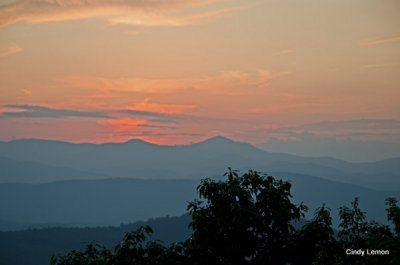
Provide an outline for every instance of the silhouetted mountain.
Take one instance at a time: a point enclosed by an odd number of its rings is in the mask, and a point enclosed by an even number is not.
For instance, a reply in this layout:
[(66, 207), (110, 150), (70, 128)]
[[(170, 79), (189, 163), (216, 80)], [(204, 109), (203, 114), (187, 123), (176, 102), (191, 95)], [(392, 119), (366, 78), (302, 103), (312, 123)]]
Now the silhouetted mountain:
[(179, 215), (185, 213), (188, 201), (194, 199), (199, 181), (195, 180), (151, 180), (129, 179), (104, 179), (102, 180), (76, 180), (39, 184), (30, 184), (8, 183), (0, 184), (0, 217), (3, 221), (29, 224), (52, 223), (57, 223), (72, 226), (84, 226), (117, 225), (123, 222), (142, 220), (152, 217), (171, 215)]
[[(24, 184), (8, 183), (0, 184), (0, 220), (9, 224), (4, 227), (0, 227), (0, 231), (6, 229), (13, 223), (37, 226), (44, 223), (54, 223), (72, 226), (116, 225), (122, 222), (130, 222), (168, 214), (173, 215), (179, 215), (186, 212), (187, 202), (196, 198), (196, 188), (199, 183), (199, 180), (150, 180), (128, 179), (105, 179), (103, 180), (78, 180), (39, 184)], [(289, 173), (274, 173), (273, 175), (292, 182), (294, 199), (298, 203), (303, 202), (313, 209), (325, 202), (332, 210), (336, 219), (337, 208), (349, 203), (358, 195), (363, 210), (367, 211), (369, 217), (385, 223), (386, 217), (384, 201), (389, 196), (400, 198), (400, 192), (380, 191), (373, 190), (349, 184), (342, 183), (309, 176)]]
[(168, 217), (152, 219), (145, 222), (141, 221), (135, 223), (123, 224), (117, 227), (76, 228), (62, 228), (58, 227), (39, 229), (30, 229), (21, 231), (5, 232), (0, 232), (0, 265), (38, 265), (49, 264), (51, 255), (59, 253), (64, 254), (74, 249), (78, 249), (85, 248), (88, 243), (93, 241), (109, 248), (119, 243), (126, 232), (135, 230), (142, 225), (150, 225), (154, 231), (152, 239), (159, 239), (168, 245), (174, 242), (184, 241), (189, 237), (191, 232), (188, 227), (190, 220), (189, 215), (184, 215), (179, 217)]
[(314, 157), (329, 156), (353, 162), (377, 161), (400, 156), (400, 144), (396, 143), (381, 141), (367, 141), (353, 140), (349, 138), (339, 142), (335, 137), (325, 137), (303, 131), (302, 133), (292, 135), (295, 139), (287, 140), (282, 140), (275, 138), (271, 138), (265, 143), (257, 145), (260, 149), (271, 152), (278, 152), (292, 154), (302, 156), (310, 156)]
[(90, 172), (81, 171), (69, 168), (64, 167), (47, 165), (36, 162), (28, 161), (22, 161), (0, 156), (1, 182), (14, 182), (33, 183), (52, 182), (57, 180), (76, 179), (98, 179), (110, 177), (104, 174), (97, 174)]
[(69, 227), (68, 225), (61, 223), (53, 223), (49, 222), (37, 223), (27, 222), (21, 221), (15, 222), (17, 221), (9, 221), (1, 219), (0, 220), (0, 231), (12, 231), (23, 230), (28, 228), (35, 229), (51, 227)]
[[(359, 185), (376, 189), (400, 189), (400, 157), (372, 163), (351, 163), (336, 159), (328, 158), (316, 158), (302, 157), (285, 154), (265, 152), (249, 144), (236, 142), (221, 136), (218, 136), (199, 143), (185, 146), (162, 146), (149, 143), (139, 140), (133, 140), (123, 143), (89, 144), (73, 144), (64, 142), (32, 139), (0, 142), (0, 155), (12, 159), (30, 161), (56, 167), (69, 168), (80, 172), (77, 178), (73, 173), (68, 177), (66, 173), (59, 173), (67, 179), (81, 178), (82, 172), (89, 172), (95, 175), (118, 177), (170, 179), (198, 179), (208, 176), (220, 175), (229, 167), (242, 170), (253, 169), (266, 172), (279, 171), (311, 175), (338, 181)], [(10, 172), (6, 173), (0, 172), (0, 182), (10, 181), (10, 176), (20, 176), (13, 178), (15, 182), (25, 182), (29, 177)], [(57, 175), (52, 168), (47, 173)], [(20, 162), (21, 171), (26, 162)]]

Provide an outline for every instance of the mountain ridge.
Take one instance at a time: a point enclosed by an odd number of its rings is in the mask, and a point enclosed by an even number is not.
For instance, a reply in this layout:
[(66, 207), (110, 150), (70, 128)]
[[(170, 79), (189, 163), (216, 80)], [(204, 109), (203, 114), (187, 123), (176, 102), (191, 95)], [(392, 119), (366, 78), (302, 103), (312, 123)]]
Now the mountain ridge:
[[(186, 211), (187, 202), (197, 198), (196, 187), (200, 184), (200, 180), (175, 180), (115, 178), (111, 179), (91, 180), (71, 180), (37, 184), (15, 183), (6, 183), (0, 184), (0, 219), (5, 223), (30, 223), (34, 224), (47, 223), (88, 226), (109, 225), (116, 225), (122, 222), (130, 222), (165, 215), (180, 215)], [(379, 191), (358, 186), (324, 179), (313, 176), (283, 172), (269, 172), (276, 178), (291, 182), (293, 199), (297, 203), (303, 202), (312, 209), (319, 207), (324, 203), (333, 210), (333, 216), (337, 216), (337, 208), (344, 205), (348, 205), (356, 196), (360, 198), (361, 208), (367, 212), (369, 217), (381, 222), (385, 222), (384, 200), (388, 197), (400, 197), (400, 191)], [(214, 179), (224, 179), (225, 177), (217, 177), (208, 176)]]
[[(135, 139), (122, 143), (109, 143), (97, 144), (83, 143), (75, 144), (57, 141), (31, 139), (6, 142), (0, 142), (0, 156), (15, 160), (24, 168), (24, 161), (40, 163), (46, 166), (67, 168), (81, 172), (112, 177), (182, 179), (199, 179), (205, 176), (216, 175), (223, 173), (227, 167), (243, 170), (253, 169), (260, 171), (281, 171), (318, 176), (323, 178), (381, 189), (393, 189), (400, 186), (400, 158), (392, 158), (376, 162), (360, 163), (352, 163), (337, 159), (324, 157), (320, 158), (304, 157), (280, 153), (272, 153), (264, 151), (248, 143), (237, 142), (222, 136), (216, 136), (195, 144), (178, 146), (158, 145)], [(10, 178), (0, 171), (0, 183)], [(15, 181), (27, 180), (25, 175), (19, 178), (15, 176)]]
[(182, 147), (184, 148), (194, 146), (198, 146), (211, 144), (238, 144), (244, 146), (250, 146), (255, 149), (262, 152), (299, 158), (316, 159), (320, 159), (332, 161), (343, 162), (351, 164), (371, 164), (385, 161), (398, 160), (400, 159), (400, 157), (393, 157), (371, 162), (350, 162), (343, 159), (327, 156), (317, 156), (319, 157), (298, 155), (282, 152), (271, 152), (249, 143), (236, 141), (224, 136), (218, 135), (206, 139), (202, 141), (189, 144), (167, 145), (161, 145), (153, 143), (137, 138), (133, 138), (123, 142), (105, 142), (101, 143), (79, 142), (77, 143), (65, 141), (37, 138), (27, 138), (17, 139), (9, 141), (0, 141), (0, 144), (23, 143), (45, 143), (60, 144), (71, 145), (80, 146), (78, 145), (87, 146), (103, 146), (112, 145), (116, 146), (120, 145), (121, 146), (125, 144), (144, 144), (149, 146), (164, 147)]

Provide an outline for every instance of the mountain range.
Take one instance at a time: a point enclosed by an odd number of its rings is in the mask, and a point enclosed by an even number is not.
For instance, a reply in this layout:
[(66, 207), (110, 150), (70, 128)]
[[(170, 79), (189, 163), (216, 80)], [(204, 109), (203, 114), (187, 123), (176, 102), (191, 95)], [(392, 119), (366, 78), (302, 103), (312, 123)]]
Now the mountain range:
[(197, 198), (196, 188), (202, 178), (209, 177), (220, 180), (228, 167), (241, 170), (241, 174), (250, 169), (260, 171), (291, 182), (293, 198), (296, 203), (304, 202), (310, 209), (309, 218), (313, 210), (324, 203), (331, 208), (335, 223), (337, 224), (337, 208), (350, 203), (355, 197), (359, 197), (362, 210), (366, 211), (369, 218), (382, 222), (386, 220), (384, 201), (387, 197), (400, 198), (400, 157), (369, 163), (351, 163), (341, 160), (325, 157), (318, 158), (306, 157), (263, 151), (249, 144), (237, 142), (219, 136), (194, 144), (182, 146), (161, 146), (138, 140), (133, 140), (123, 143), (89, 144), (77, 144), (55, 141), (32, 139), (0, 142), (0, 230), (14, 230), (28, 227), (63, 226), (84, 226), (117, 225), (123, 222), (130, 222), (168, 215), (179, 215), (186, 212), (187, 202)]
[(217, 136), (196, 144), (180, 146), (161, 146), (138, 140), (132, 140), (122, 143), (90, 144), (86, 143), (76, 144), (64, 142), (34, 139), (18, 140), (7, 142), (0, 142), (0, 183), (9, 182), (40, 183), (55, 180), (118, 178), (169, 179), (200, 179), (206, 177), (221, 175), (229, 167), (241, 170), (253, 169), (264, 172), (284, 172), (309, 175), (375, 189), (392, 190), (400, 190), (400, 158), (392, 158), (376, 162), (360, 163), (352, 163), (341, 160), (325, 157), (318, 158), (306, 157), (277, 153), (266, 152), (246, 143), (236, 142), (221, 136)]
[[(31, 227), (66, 226), (99, 226), (114, 225), (168, 215), (174, 216), (184, 214), (189, 201), (193, 201), (197, 196), (196, 187), (200, 184), (200, 180), (179, 180), (155, 179), (151, 180), (120, 178), (92, 180), (74, 180), (35, 184), (13, 183), (0, 183), (0, 230), (16, 230)], [(360, 208), (367, 213), (367, 217), (386, 224), (386, 215), (384, 202), (387, 197), (393, 197), (400, 198), (400, 191), (383, 191), (370, 189), (350, 184), (332, 181), (306, 175), (276, 172), (272, 174), (277, 178), (291, 181), (292, 187), (293, 201), (298, 204), (302, 202), (311, 209), (305, 218), (311, 218), (314, 210), (324, 203), (331, 209), (334, 225), (338, 225), (338, 207), (348, 205), (356, 197), (360, 197)]]

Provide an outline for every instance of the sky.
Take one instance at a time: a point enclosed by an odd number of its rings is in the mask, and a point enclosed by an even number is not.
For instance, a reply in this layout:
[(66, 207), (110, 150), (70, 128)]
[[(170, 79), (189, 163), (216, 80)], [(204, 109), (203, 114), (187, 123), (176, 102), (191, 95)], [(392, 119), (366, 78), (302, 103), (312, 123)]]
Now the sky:
[(0, 142), (23, 138), (37, 138), (81, 142), (121, 142), (136, 138), (154, 143), (171, 145), (197, 142), (216, 135), (222, 135), (232, 139), (256, 144), (265, 142), (269, 139), (291, 140), (305, 134), (342, 140), (400, 142), (400, 2), (396, 0), (308, 0), (304, 1), (292, 0), (130, 0), (0, 0)]

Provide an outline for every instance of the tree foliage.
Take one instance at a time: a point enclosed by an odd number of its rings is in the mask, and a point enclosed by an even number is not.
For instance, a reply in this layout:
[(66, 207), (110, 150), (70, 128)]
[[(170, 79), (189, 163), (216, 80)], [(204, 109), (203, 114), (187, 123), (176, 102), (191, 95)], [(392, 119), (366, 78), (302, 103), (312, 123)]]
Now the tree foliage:
[(105, 248), (97, 244), (91, 243), (87, 245), (86, 249), (79, 251), (75, 250), (65, 255), (56, 255), (51, 258), (51, 264), (64, 265), (117, 265), (135, 264), (136, 265), (156, 265), (160, 264), (173, 265), (186, 264), (187, 259), (182, 255), (183, 251), (182, 243), (173, 244), (169, 247), (165, 247), (160, 240), (149, 240), (149, 236), (153, 233), (152, 229), (148, 226), (143, 226), (136, 230), (127, 233), (122, 241), (111, 250)]
[(189, 203), (188, 209), (192, 219), (191, 226), (194, 232), (188, 243), (190, 256), (199, 263), (212, 264), (284, 264), (290, 252), (290, 235), (294, 231), (293, 222), (299, 220), (305, 208), (303, 205), (296, 206), (291, 202), (290, 183), (251, 171), (241, 176), (235, 171), (229, 170), (226, 181), (216, 181), (209, 179), (204, 179), (198, 187), (198, 191), (201, 199)]

